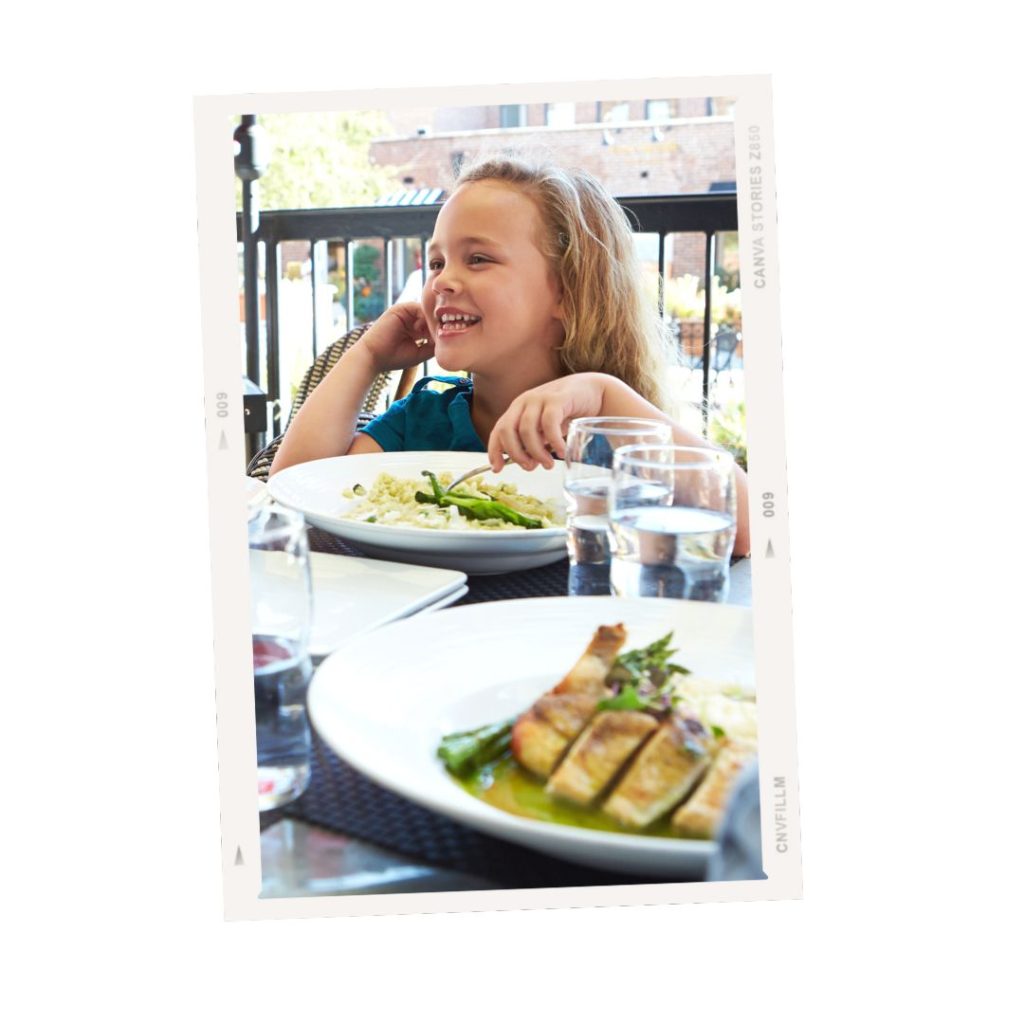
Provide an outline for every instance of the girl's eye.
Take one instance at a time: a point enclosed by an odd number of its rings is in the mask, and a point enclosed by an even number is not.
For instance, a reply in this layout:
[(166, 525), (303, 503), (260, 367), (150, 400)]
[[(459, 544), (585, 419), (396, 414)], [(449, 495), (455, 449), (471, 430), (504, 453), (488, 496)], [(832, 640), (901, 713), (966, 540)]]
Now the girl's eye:
[(429, 260), (428, 265), (428, 269), (431, 271), (440, 270), (443, 264), (441, 260), (436, 258)]
[(468, 259), (470, 264), (484, 263), (489, 262), (488, 258), (481, 254), (474, 254)]

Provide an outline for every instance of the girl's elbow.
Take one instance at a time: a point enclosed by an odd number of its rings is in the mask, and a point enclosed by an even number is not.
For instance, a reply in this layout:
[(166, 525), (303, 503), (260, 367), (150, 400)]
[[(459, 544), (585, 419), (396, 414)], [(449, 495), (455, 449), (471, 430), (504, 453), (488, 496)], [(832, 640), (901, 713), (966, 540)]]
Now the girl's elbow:
[(737, 531), (737, 537), (734, 546), (733, 557), (748, 557), (751, 553), (749, 533), (745, 531)]
[(282, 469), (286, 468), (290, 463), (280, 458), (280, 452), (275, 457), (270, 466), (268, 472), (268, 478), (273, 476)]

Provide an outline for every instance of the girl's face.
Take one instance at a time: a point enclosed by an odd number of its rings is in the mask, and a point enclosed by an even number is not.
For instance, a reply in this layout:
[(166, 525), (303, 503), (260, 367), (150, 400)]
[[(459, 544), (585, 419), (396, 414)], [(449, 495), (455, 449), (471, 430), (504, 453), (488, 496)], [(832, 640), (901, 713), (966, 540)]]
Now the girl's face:
[(479, 181), (460, 186), (441, 208), (427, 252), (427, 273), (421, 302), (435, 343), (435, 360), (443, 369), (488, 373), (558, 366), (553, 350), (564, 338), (559, 288), (552, 270), (536, 244), (543, 231), (539, 211), (532, 201), (516, 189), (498, 181)]

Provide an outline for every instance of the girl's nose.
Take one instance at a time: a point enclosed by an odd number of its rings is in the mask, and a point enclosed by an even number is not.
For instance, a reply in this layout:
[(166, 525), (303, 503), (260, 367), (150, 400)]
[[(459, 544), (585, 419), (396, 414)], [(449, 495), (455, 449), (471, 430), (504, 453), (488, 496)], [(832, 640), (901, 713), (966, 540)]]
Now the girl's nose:
[(434, 291), (439, 294), (454, 292), (460, 287), (457, 274), (453, 271), (449, 264), (447, 265), (436, 274), (433, 284)]

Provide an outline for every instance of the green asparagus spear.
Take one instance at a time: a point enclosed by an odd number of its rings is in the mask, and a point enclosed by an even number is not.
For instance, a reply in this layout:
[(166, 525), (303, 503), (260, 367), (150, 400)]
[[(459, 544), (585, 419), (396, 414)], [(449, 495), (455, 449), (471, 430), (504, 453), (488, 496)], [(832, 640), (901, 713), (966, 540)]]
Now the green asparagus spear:
[(525, 515), (498, 501), (489, 499), (483, 499), (457, 492), (445, 493), (432, 471), (423, 471), (423, 475), (429, 478), (432, 486), (432, 495), (416, 491), (415, 498), (417, 502), (437, 504), (442, 507), (455, 505), (466, 518), (481, 519), (493, 519), (498, 518), (529, 529), (542, 528), (543, 524), (541, 520)]
[(459, 777), (465, 777), (487, 764), (496, 760), (510, 749), (512, 728), (515, 718), (507, 721), (464, 732), (449, 734), (443, 737), (437, 752), (439, 757), (453, 774)]

